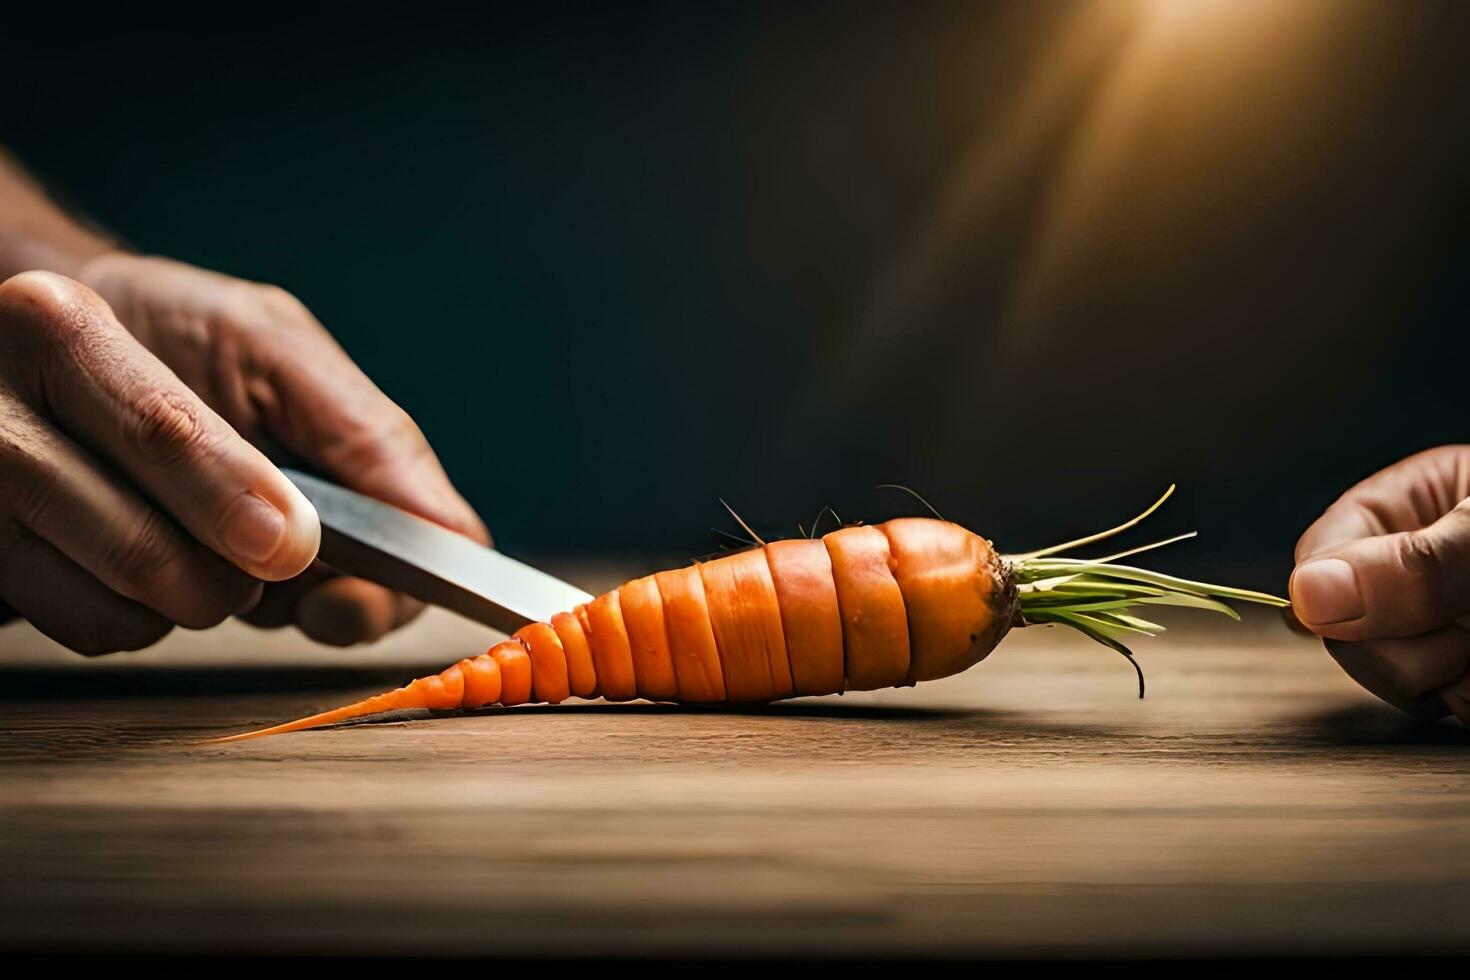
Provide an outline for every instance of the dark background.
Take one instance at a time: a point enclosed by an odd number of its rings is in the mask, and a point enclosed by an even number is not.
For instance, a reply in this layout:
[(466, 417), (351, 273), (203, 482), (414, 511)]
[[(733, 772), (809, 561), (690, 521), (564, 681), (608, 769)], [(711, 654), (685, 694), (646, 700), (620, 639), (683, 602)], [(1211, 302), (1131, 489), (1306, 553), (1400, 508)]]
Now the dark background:
[(913, 512), (912, 502), (872, 485), (904, 482), (1005, 549), (1024, 550), (1117, 522), (1178, 480), (1181, 500), (1156, 521), (1158, 535), (1194, 527), (1204, 536), (1159, 563), (1281, 589), (1295, 537), (1349, 483), (1414, 450), (1466, 438), (1470, 5), (1380, 2), (1119, 3), (1104, 4), (605, 4), (469, 14), (420, 6), (391, 20), (253, 7), (236, 20), (165, 17), (98, 22), (62, 9), (10, 24), (0, 45), (6, 101), (0, 140), (73, 204), (141, 249), (285, 286), (301, 296), (375, 379), (420, 421), (458, 483), (510, 552), (710, 551), (723, 495), (758, 529), (793, 529), (829, 502), (849, 521)]

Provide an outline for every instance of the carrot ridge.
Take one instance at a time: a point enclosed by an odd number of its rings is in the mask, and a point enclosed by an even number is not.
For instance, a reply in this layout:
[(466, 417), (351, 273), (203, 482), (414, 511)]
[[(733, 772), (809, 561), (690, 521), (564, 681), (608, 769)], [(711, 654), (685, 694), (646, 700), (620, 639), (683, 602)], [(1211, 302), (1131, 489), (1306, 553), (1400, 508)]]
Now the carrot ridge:
[(589, 639), (602, 696), (608, 701), (627, 701), (638, 697), (636, 677), (631, 648), (619, 605), (617, 589), (602, 595), (577, 610)]
[(535, 701), (554, 704), (564, 701), (570, 694), (567, 662), (561, 642), (555, 630), (546, 623), (537, 622), (530, 624), (513, 634), (512, 639), (516, 641), (526, 650), (531, 660), (533, 697)]
[(533, 668), (531, 658), (525, 647), (515, 640), (506, 640), (490, 648), (488, 655), (496, 661), (500, 671), (501, 683), (500, 703), (507, 706), (525, 703), (532, 698)]
[(649, 700), (666, 701), (677, 699), (678, 693), (675, 670), (666, 629), (666, 615), (661, 595), (652, 575), (627, 582), (618, 589), (619, 605), (630, 646), (635, 679), (639, 695)]
[(764, 549), (755, 549), (697, 565), (706, 595), (712, 627), (724, 675), (725, 689), (729, 700), (762, 702), (790, 696), (793, 689), (777, 595)]
[(722, 661), (717, 645), (702, 579), (697, 565), (659, 573), (654, 576), (663, 603), (665, 627), (672, 656), (678, 693), (681, 700), (708, 702), (725, 701), (726, 693)]
[(794, 693), (800, 695), (819, 695), (842, 692), (845, 684), (845, 656), (841, 618), (830, 559), (823, 541), (808, 539), (772, 541), (764, 547), (778, 599)]
[(900, 588), (892, 573), (892, 558), (885, 533), (872, 526), (850, 526), (829, 533), (822, 539), (831, 559), (846, 652), (846, 687), (850, 690), (870, 690), (901, 684), (907, 676), (910, 658), (908, 618)]
[(598, 696), (598, 680), (590, 647), (580, 618), (573, 612), (561, 612), (552, 617), (551, 624), (562, 645), (567, 664), (570, 693), (578, 697), (593, 698)]

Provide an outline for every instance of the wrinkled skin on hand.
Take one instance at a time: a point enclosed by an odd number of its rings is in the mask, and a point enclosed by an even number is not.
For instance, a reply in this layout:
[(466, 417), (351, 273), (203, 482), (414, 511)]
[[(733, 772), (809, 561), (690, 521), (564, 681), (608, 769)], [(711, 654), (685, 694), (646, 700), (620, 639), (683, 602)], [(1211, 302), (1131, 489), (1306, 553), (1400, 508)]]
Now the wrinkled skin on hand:
[(1377, 473), (1346, 492), (1300, 538), (1290, 588), (1297, 619), (1324, 638), (1327, 649), (1350, 676), (1385, 701), (1421, 716), (1437, 717), (1449, 711), (1470, 725), (1470, 446), (1444, 446), (1416, 454)]
[(307, 501), (257, 449), (244, 440), (117, 322), (105, 302), (83, 285), (51, 272), (25, 272), (0, 283), (0, 597), (48, 635), (79, 652), (93, 654), (147, 646), (175, 625), (202, 629), (257, 605), (265, 582), (284, 581), (300, 573), (316, 555), (319, 537), (318, 517)]
[[(489, 544), (487, 529), (453, 486), (416, 423), (372, 383), (299, 300), (278, 287), (244, 281), (177, 262), (114, 252), (90, 260), (78, 275), (108, 303), (128, 330), (237, 432), (279, 462), (302, 463), (345, 484)], [(413, 618), (422, 608), (417, 602), (360, 579), (342, 577), (318, 562), (297, 579), (267, 586), (259, 603), (244, 618), (261, 626), (279, 626), (294, 622), (313, 639), (338, 646), (371, 641)]]

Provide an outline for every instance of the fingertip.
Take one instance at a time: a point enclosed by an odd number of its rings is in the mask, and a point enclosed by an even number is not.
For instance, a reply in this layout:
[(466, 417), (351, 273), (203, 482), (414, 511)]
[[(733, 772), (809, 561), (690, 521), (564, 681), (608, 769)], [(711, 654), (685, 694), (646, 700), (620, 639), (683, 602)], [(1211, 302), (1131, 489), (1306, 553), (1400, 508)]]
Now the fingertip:
[(1366, 612), (1363, 596), (1353, 566), (1341, 558), (1319, 558), (1307, 561), (1293, 572), (1288, 587), (1294, 612), (1303, 625), (1316, 632), (1336, 632), (1333, 628), (1362, 618)]
[(294, 617), (300, 630), (311, 639), (327, 645), (343, 647), (372, 642), (382, 637), (397, 624), (396, 597), (389, 590), (360, 579), (338, 578), (322, 584), (303, 595), (297, 604)]
[(278, 517), (280, 523), (275, 549), (247, 570), (267, 581), (282, 581), (299, 575), (309, 567), (318, 554), (321, 538), (320, 517), (311, 503), (293, 483), (282, 476), (272, 482), (270, 487), (247, 496), (256, 496), (268, 505)]
[(394, 594), (394, 611), (393, 628), (397, 629), (416, 619), (426, 608), (426, 604), (421, 601), (402, 594)]
[(463, 533), (489, 547), (494, 547), (493, 538), (486, 525), (466, 503), (465, 507), (467, 515), (465, 521)]
[[(488, 529), (475, 510), (454, 488), (446, 484), (442, 491), (435, 493), (426, 493), (414, 503), (408, 504), (408, 509), (430, 520), (487, 546), (493, 545)], [(405, 497), (406, 501), (414, 498)]]
[(359, 474), (338, 474), (344, 485), (440, 525), (488, 546), (493, 545), (488, 529), (469, 502), (455, 489), (431, 454), (426, 464), (408, 465), (379, 472), (365, 479)]
[(436, 493), (431, 487), (425, 487), (425, 492), (419, 495), (405, 494), (403, 498), (410, 509), (424, 517), (487, 546), (493, 546), (493, 540), (487, 527), (467, 500), (448, 484), (446, 478), (444, 487)]
[(1452, 712), (1457, 719), (1464, 725), (1470, 726), (1470, 700), (1454, 691), (1445, 691), (1441, 697), (1441, 703)]
[(320, 519), (315, 507), (295, 485), (286, 480), (292, 499), (285, 512), (292, 531), (287, 539), (295, 545), (286, 564), (288, 571), (281, 577), (286, 578), (294, 577), (307, 569), (318, 556), (322, 534)]

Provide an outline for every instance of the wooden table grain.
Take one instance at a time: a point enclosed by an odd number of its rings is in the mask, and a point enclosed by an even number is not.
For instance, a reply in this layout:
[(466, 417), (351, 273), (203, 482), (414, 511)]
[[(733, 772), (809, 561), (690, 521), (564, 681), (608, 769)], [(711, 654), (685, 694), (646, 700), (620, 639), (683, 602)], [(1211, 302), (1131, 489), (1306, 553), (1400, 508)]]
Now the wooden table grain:
[(1075, 636), (1031, 628), (964, 676), (909, 689), (733, 711), (593, 703), (408, 718), (220, 747), (192, 740), (301, 714), (382, 688), (484, 646), (492, 634), (436, 612), (374, 650), (335, 652), (241, 626), (172, 637), (158, 650), (84, 664), (17, 626), (0, 633), (0, 948), (11, 950), (482, 955), (895, 955), (1102, 956), (1465, 951), (1470, 945), (1470, 736), (1455, 722), (1419, 727), (1355, 689), (1316, 645), (1259, 616), (1238, 627), (1186, 629), (1140, 645), (1150, 696), (1139, 702), (1127, 664)]

